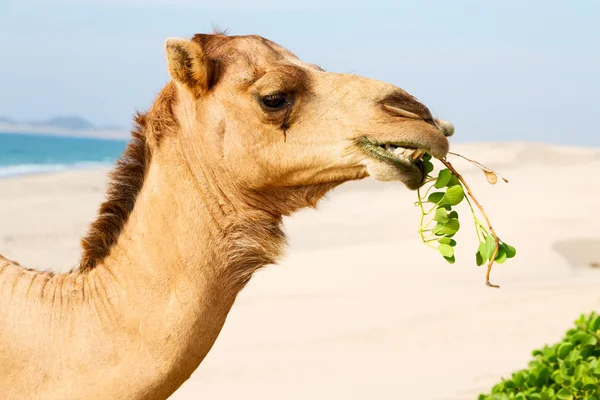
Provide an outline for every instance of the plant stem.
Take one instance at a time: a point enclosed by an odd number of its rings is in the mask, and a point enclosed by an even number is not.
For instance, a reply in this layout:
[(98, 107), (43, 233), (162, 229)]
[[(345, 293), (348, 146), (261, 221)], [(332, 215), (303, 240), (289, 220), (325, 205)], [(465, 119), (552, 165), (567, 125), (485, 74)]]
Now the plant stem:
[(494, 171), (484, 165), (476, 161), (457, 153), (451, 152), (447, 153), (464, 159), (468, 161), (474, 165), (482, 169), (490, 171)]
[[(425, 213), (423, 205), (423, 199), (421, 196), (420, 189), (417, 190), (418, 196), (418, 200), (419, 206), (421, 210), (421, 215), (419, 233), (423, 243), (432, 248), (437, 250), (437, 247), (430, 244), (430, 243), (438, 239), (434, 236), (436, 235), (431, 235), (426, 238), (424, 234), (426, 232), (431, 232), (433, 229), (427, 229), (430, 224), (431, 224), (432, 220), (428, 221), (424, 226), (424, 220), (425, 216), (431, 212), (431, 209), (429, 212)], [(426, 193), (428, 193), (431, 188), (429, 188)]]
[(429, 215), (432, 212), (438, 208), (438, 206), (436, 203), (429, 211), (425, 212), (425, 215)]
[(464, 179), (450, 163), (445, 159), (439, 159), (459, 180), (467, 191), (468, 194), (480, 211), (484, 218), (486, 222), (490, 232), (494, 238), (495, 243), (496, 247), (487, 267), (486, 278), (486, 285), (495, 288), (499, 288), (499, 286), (491, 283), (489, 278), (494, 261), (497, 256), (499, 249), (500, 243), (499, 239), (492, 226), (486, 213), (481, 205), (474, 196), (469, 186)]
[(425, 216), (424, 208), (423, 207), (422, 200), (420, 192), (420, 187), (417, 191), (418, 197), (418, 201), (421, 212), (420, 225), (419, 233), (422, 240), (426, 245), (427, 243), (423, 233), (424, 232), (423, 227), (424, 220)]
[(464, 159), (486, 172), (491, 172), (497, 175), (501, 178), (506, 182), (508, 183), (508, 180), (490, 168), (482, 164), (477, 161), (470, 159), (460, 154), (452, 152), (447, 153)]
[(471, 212), (474, 220), (475, 228), (478, 238), (479, 241), (481, 241), (481, 235), (480, 231), (481, 229), (479, 225), (481, 225), (478, 221), (478, 220), (471, 202), (468, 197), (465, 197), (469, 206)]
[[(434, 187), (434, 185), (431, 185), (426, 191), (424, 197), (427, 198), (430, 192)], [(435, 180), (433, 180), (431, 181), (435, 182)]]

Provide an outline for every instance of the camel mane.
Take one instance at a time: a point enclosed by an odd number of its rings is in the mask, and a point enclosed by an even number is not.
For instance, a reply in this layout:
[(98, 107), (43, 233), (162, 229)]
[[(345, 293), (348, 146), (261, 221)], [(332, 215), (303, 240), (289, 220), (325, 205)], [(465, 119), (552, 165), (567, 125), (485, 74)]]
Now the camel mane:
[(137, 112), (134, 118), (134, 127), (131, 132), (132, 136), (120, 158), (116, 161), (116, 167), (109, 173), (109, 182), (107, 188), (106, 200), (100, 205), (98, 217), (91, 225), (86, 236), (81, 241), (83, 251), (78, 270), (84, 271), (93, 269), (109, 255), (111, 247), (116, 243), (122, 230), (134, 208), (136, 200), (144, 183), (147, 171), (152, 157), (151, 146), (152, 141), (157, 144), (163, 134), (168, 131), (172, 131), (177, 125), (172, 108), (176, 98), (175, 86), (171, 82), (162, 90), (152, 108), (146, 113)]

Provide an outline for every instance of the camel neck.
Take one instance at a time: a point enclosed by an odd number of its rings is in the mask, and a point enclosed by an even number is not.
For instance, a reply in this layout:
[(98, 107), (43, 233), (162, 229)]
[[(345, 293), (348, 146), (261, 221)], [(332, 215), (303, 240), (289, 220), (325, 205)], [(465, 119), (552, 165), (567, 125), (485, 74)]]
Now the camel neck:
[[(172, 156), (158, 154), (150, 164), (144, 185), (138, 196), (133, 210), (110, 254), (89, 276), (102, 278), (102, 286), (108, 288), (103, 292), (97, 292), (96, 296), (104, 296), (107, 291), (114, 305), (122, 309), (118, 312), (126, 326), (145, 327), (144, 335), (146, 344), (144, 350), (163, 370), (159, 376), (152, 379), (165, 382), (165, 386), (154, 392), (157, 396), (175, 389), (173, 385), (183, 383), (197, 367), (211, 348), (219, 333), (238, 292), (243, 288), (255, 270), (266, 264), (274, 262), (283, 242), (283, 234), (279, 227), (279, 219), (258, 211), (238, 206), (238, 212), (232, 213), (219, 189), (202, 174), (194, 174), (183, 160), (173, 161)], [(148, 363), (137, 350), (128, 356), (133, 367)], [(177, 165), (164, 166), (167, 161)]]
[[(27, 270), (7, 260), (0, 258), (0, 308), (0, 352), (9, 362), (0, 366), (0, 376), (9, 376), (14, 371), (33, 376), (52, 376), (48, 383), (41, 383), (32, 391), (47, 399), (79, 398), (82, 392), (90, 399), (112, 398), (137, 400), (167, 398), (192, 374), (212, 347), (238, 294), (256, 269), (275, 262), (281, 251), (284, 239), (277, 214), (266, 212), (256, 205), (260, 201), (246, 202), (231, 192), (226, 196), (215, 180), (210, 181), (203, 174), (193, 173), (170, 138), (166, 138), (146, 169), (143, 185), (136, 198), (132, 211), (107, 255), (93, 268), (62, 274), (43, 273)], [(7, 398), (18, 398), (20, 387), (9, 389)]]

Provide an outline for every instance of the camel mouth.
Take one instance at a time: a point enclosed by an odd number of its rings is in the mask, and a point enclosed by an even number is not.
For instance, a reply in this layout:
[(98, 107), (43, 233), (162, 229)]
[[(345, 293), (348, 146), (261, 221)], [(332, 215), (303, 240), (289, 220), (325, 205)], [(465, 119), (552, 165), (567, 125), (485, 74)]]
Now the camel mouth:
[[(403, 182), (408, 188), (415, 190), (423, 185), (426, 175), (422, 157), (431, 152), (413, 144), (397, 142), (375, 142), (365, 138), (361, 138), (356, 143), (358, 148), (364, 153), (370, 157), (372, 163), (367, 163), (368, 173), (376, 179), (384, 181), (399, 180)], [(374, 164), (372, 161), (379, 161)]]
[(379, 155), (395, 163), (400, 162), (404, 163), (408, 162), (413, 164), (418, 165), (422, 162), (422, 158), (426, 153), (426, 151), (418, 148), (389, 143), (376, 145), (376, 149), (371, 149)]

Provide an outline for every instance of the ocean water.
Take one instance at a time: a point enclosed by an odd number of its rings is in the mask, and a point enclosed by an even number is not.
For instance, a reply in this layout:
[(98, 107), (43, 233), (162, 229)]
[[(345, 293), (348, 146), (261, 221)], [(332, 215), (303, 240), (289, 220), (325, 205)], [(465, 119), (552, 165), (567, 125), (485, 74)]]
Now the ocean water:
[(8, 177), (30, 174), (53, 172), (74, 169), (91, 168), (112, 165), (124, 150), (127, 142), (119, 140), (78, 138), (32, 134), (14, 133), (0, 133), (0, 179)]

